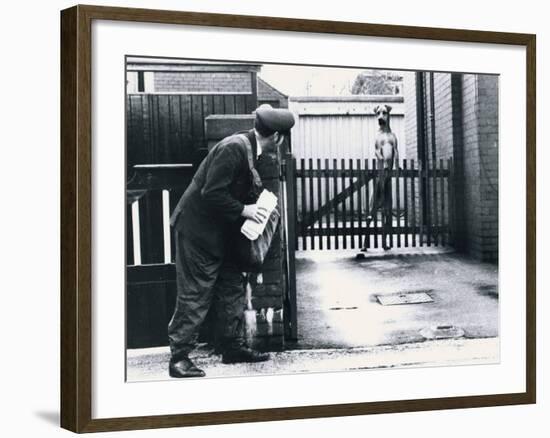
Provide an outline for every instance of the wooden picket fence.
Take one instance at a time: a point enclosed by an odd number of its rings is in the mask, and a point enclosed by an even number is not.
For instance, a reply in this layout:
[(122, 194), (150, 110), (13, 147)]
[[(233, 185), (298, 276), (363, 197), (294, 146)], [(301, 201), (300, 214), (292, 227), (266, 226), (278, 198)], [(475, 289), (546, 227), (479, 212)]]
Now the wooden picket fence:
[[(435, 161), (428, 166), (423, 166), (414, 160), (401, 159), (399, 168), (390, 171), (384, 170), (377, 160), (345, 159), (299, 159), (289, 158), (294, 161), (287, 166), (292, 175), (287, 175), (287, 194), (294, 197), (295, 213), (295, 246), (296, 250), (365, 249), (384, 247), (407, 247), (448, 245), (452, 239), (453, 169), (452, 159)], [(382, 211), (370, 211), (369, 207), (377, 182), (381, 178), (391, 178), (391, 218)], [(368, 220), (369, 213), (373, 219)]]

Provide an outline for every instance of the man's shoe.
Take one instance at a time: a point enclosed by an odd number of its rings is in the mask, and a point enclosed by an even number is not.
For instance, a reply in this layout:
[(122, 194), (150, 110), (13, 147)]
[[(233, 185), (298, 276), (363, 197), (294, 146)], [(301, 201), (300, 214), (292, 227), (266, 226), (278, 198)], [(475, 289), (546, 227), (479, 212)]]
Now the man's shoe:
[(195, 365), (188, 357), (184, 357), (177, 361), (170, 361), (169, 368), (169, 373), (170, 377), (180, 378), (195, 377), (205, 377), (205, 372), (197, 367)]
[(222, 356), (222, 363), (226, 364), (239, 363), (244, 363), (242, 362), (250, 363), (261, 362), (266, 361), (270, 359), (270, 355), (267, 353), (261, 353), (246, 347), (239, 347), (241, 348), (227, 350)]

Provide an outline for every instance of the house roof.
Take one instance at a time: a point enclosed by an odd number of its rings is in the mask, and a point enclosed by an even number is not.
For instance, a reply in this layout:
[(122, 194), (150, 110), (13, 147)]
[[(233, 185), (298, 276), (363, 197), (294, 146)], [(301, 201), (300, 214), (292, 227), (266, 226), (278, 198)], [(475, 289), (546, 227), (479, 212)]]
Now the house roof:
[(258, 77), (258, 100), (269, 100), (269, 98), (275, 97), (278, 99), (286, 99), (289, 97), (283, 93), (262, 79), (262, 78)]

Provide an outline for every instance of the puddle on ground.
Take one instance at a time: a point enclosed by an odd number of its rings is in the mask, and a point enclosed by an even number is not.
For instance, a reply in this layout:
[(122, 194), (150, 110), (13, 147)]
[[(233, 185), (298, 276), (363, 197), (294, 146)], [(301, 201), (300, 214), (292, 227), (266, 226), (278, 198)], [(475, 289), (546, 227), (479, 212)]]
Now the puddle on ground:
[(494, 284), (475, 284), (476, 291), (481, 295), (490, 297), (496, 299), (499, 297), (498, 286)]
[(365, 269), (369, 269), (376, 272), (379, 275), (385, 276), (386, 275), (390, 275), (395, 278), (398, 277), (402, 277), (408, 275), (410, 271), (419, 268), (415, 264), (402, 261), (394, 261), (384, 260), (382, 261), (372, 261), (369, 263), (364, 263), (363, 266)]
[(309, 258), (301, 257), (296, 257), (295, 261), (296, 265), (297, 268), (302, 269), (306, 269), (315, 265), (316, 263), (315, 261)]

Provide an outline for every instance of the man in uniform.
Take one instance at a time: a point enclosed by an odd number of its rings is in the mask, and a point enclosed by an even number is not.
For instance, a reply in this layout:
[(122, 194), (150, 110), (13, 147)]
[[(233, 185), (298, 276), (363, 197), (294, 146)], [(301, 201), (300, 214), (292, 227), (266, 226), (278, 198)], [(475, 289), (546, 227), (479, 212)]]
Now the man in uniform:
[(246, 344), (244, 336), (244, 312), (246, 304), (244, 276), (236, 264), (232, 248), (228, 241), (232, 233), (238, 233), (244, 220), (251, 219), (259, 222), (267, 216), (266, 211), (258, 207), (250, 196), (255, 181), (249, 166), (247, 146), (241, 135), (246, 136), (252, 149), (254, 161), (262, 152), (275, 151), (282, 143), (285, 134), (294, 124), (294, 117), (288, 110), (274, 109), (267, 105), (262, 105), (256, 111), (255, 128), (240, 135), (229, 136), (214, 146), (200, 165), (191, 183), (179, 201), (169, 221), (176, 231), (176, 256), (177, 298), (174, 313), (168, 327), (168, 331), (171, 354), (169, 373), (171, 377), (202, 377), (206, 374), (190, 360), (189, 353), (194, 347), (199, 329), (214, 301), (221, 334), (223, 363), (256, 362), (268, 360), (270, 355), (252, 350)]

